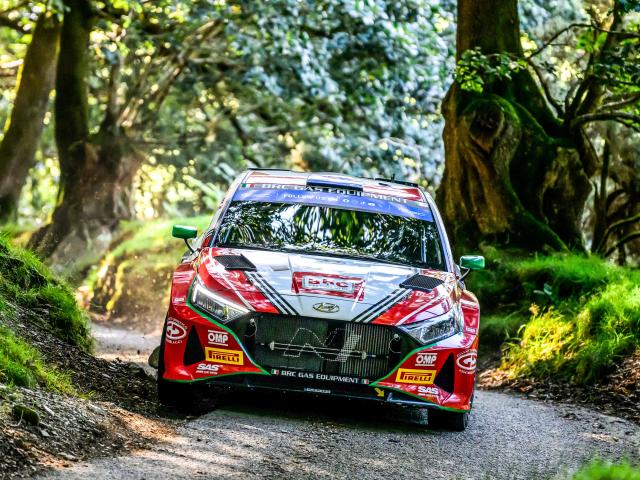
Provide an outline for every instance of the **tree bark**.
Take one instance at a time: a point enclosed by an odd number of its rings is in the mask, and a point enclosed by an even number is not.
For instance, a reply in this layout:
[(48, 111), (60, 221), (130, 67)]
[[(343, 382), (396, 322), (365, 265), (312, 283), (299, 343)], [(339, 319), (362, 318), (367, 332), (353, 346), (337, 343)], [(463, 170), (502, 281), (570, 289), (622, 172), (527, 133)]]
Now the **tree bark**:
[[(540, 89), (528, 71), (521, 71), (508, 80), (497, 81), (486, 86), (483, 94), (463, 91), (456, 83), (451, 87), (443, 103), (445, 156), (445, 171), (437, 196), (442, 215), (457, 251), (476, 248), (484, 242), (539, 250), (544, 249), (584, 248), (580, 224), (583, 209), (591, 187), (571, 133), (565, 130), (551, 111)], [(479, 47), (484, 54), (508, 53), (515, 57), (522, 57), (517, 0), (458, 0), (457, 59), (467, 50)]]
[[(127, 138), (113, 113), (115, 102), (112, 98), (108, 103), (104, 120), (96, 136), (90, 136), (87, 94), (87, 82), (89, 58), (89, 36), (94, 22), (89, 0), (65, 0), (66, 10), (62, 27), (56, 85), (57, 92), (55, 106), (55, 129), (61, 172), (57, 205), (50, 223), (35, 233), (29, 244), (51, 263), (63, 267), (65, 271), (73, 273), (95, 257), (99, 257), (107, 248), (120, 220), (130, 217), (131, 211), (129, 202), (132, 179), (139, 166), (140, 158), (128, 146)], [(117, 88), (111, 88), (113, 94)]]
[(34, 162), (35, 155), (43, 129), (43, 122), (48, 106), (48, 102), (54, 83), (60, 31), (60, 24), (55, 18), (43, 14), (38, 20), (19, 75), (19, 83), (10, 119), (0, 146), (0, 223), (15, 219), (19, 197), (29, 171)]

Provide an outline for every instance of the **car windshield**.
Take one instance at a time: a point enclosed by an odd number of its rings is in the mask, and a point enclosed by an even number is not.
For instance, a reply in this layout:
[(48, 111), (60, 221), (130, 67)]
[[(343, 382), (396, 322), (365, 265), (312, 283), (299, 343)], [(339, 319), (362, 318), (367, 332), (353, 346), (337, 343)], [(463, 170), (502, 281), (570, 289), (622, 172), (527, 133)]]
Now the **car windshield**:
[(412, 218), (379, 213), (301, 204), (271, 203), (252, 201), (233, 201), (226, 211), (219, 230), (217, 245), (223, 247), (267, 249), (277, 251), (339, 256), (445, 270), (441, 246), (436, 226), (433, 222)]

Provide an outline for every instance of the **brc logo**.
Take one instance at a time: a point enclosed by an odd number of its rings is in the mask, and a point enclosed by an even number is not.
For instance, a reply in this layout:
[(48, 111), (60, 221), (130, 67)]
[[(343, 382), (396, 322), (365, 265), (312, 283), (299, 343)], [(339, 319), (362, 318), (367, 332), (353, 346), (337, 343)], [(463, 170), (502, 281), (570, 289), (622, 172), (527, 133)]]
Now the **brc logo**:
[(210, 362), (227, 364), (236, 365), (243, 365), (243, 352), (212, 348), (205, 348), (206, 357), (206, 361)]
[(346, 293), (353, 293), (355, 289), (355, 284), (353, 281), (349, 281), (320, 276), (314, 276), (308, 275), (303, 277), (302, 282), (303, 289), (314, 289)]
[(413, 384), (420, 385), (431, 385), (433, 384), (436, 372), (435, 370), (422, 370), (406, 369), (402, 368), (398, 370), (396, 377), (396, 382), (401, 383)]
[(207, 338), (209, 344), (219, 345), (224, 346), (228, 346), (228, 340), (229, 336), (227, 333), (214, 331), (212, 330), (208, 330)]
[(326, 295), (361, 300), (364, 295), (364, 279), (359, 277), (350, 277), (333, 274), (322, 274), (311, 272), (294, 272), (292, 278), (292, 290), (297, 293), (308, 293), (318, 295)]
[(437, 358), (437, 354), (435, 353), (419, 353), (416, 357), (416, 366), (434, 366), (436, 362)]

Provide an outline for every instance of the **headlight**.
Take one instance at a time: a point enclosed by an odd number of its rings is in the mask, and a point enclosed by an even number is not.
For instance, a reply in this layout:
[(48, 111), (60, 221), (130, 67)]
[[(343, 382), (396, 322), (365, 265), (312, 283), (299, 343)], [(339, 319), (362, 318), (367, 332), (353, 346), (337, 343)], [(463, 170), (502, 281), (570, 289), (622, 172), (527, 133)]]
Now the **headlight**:
[(434, 343), (454, 335), (460, 331), (462, 322), (462, 313), (459, 306), (457, 305), (447, 313), (430, 319), (425, 321), (414, 324), (401, 327), (399, 327), (422, 344)]
[(205, 312), (223, 323), (227, 323), (250, 311), (239, 305), (233, 303), (212, 292), (202, 283), (200, 279), (196, 277), (193, 287), (191, 297), (192, 304), (199, 309)]

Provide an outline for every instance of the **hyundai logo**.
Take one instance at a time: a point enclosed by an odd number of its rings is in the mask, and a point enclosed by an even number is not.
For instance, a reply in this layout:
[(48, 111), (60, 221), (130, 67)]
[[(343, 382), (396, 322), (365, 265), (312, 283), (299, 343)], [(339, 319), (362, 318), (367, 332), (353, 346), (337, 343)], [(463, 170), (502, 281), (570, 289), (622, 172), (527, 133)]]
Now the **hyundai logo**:
[(314, 309), (320, 312), (327, 313), (336, 313), (340, 310), (340, 306), (330, 303), (326, 302), (322, 302), (313, 305)]

